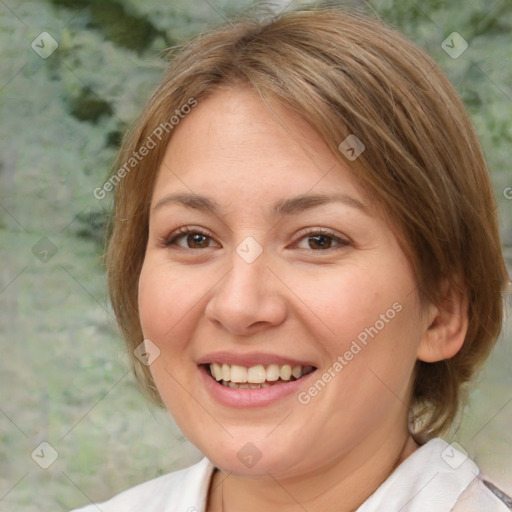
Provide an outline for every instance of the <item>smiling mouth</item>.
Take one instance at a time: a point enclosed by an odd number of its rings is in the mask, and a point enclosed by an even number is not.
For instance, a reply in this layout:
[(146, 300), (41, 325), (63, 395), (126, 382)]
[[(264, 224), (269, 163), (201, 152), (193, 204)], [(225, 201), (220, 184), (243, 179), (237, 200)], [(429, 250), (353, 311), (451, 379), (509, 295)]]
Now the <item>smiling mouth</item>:
[(310, 365), (306, 366), (296, 365), (297, 366), (272, 364), (268, 365), (257, 365), (249, 367), (238, 365), (213, 363), (204, 365), (208, 374), (222, 386), (239, 389), (259, 389), (287, 383), (295, 381), (316, 370), (316, 368)]

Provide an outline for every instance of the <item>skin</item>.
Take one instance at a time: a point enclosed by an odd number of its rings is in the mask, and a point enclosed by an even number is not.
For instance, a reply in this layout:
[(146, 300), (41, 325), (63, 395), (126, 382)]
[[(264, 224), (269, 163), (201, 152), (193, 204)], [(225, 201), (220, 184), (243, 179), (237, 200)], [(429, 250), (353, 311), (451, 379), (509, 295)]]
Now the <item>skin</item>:
[[(288, 511), (348, 511), (356, 509), (390, 474), (395, 467), (418, 447), (408, 433), (407, 418), (415, 360), (435, 360), (454, 355), (465, 339), (464, 301), (451, 295), (450, 308), (420, 307), (414, 275), (389, 226), (340, 161), (331, 154), (318, 134), (302, 119), (276, 106), (271, 113), (252, 88), (221, 89), (202, 101), (175, 130), (158, 173), (151, 204), (147, 250), (139, 282), (139, 310), (143, 332), (161, 351), (150, 369), (164, 403), (188, 439), (219, 468), (212, 479), (207, 511)], [(267, 406), (241, 410), (218, 404), (207, 391), (196, 362), (206, 354), (218, 351), (238, 353), (265, 352), (312, 362), (319, 376), (347, 351), (359, 333), (376, 322), (396, 302), (403, 308), (306, 406), (298, 402), (297, 393)], [(270, 205), (294, 195), (343, 193), (365, 204), (368, 212), (337, 201), (278, 218), (270, 213)], [(172, 202), (154, 207), (166, 195), (179, 192), (210, 196), (221, 206), (216, 215)], [(198, 245), (185, 235), (166, 248), (164, 242), (172, 232), (183, 226), (206, 229), (211, 235)], [(264, 252), (251, 264), (237, 254), (236, 247), (249, 236), (257, 240)], [(263, 456), (252, 468), (244, 467), (236, 454), (247, 442), (253, 443)], [(327, 239), (329, 249), (319, 248), (313, 235), (318, 228), (326, 228), (343, 242)]]

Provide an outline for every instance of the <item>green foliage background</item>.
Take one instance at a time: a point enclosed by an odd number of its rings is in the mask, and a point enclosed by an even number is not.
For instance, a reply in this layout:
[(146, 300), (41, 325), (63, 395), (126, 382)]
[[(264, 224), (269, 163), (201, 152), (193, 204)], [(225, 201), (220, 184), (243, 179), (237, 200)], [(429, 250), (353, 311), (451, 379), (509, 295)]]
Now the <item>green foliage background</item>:
[[(91, 192), (103, 183), (124, 130), (135, 119), (165, 68), (159, 52), (243, 9), (253, 9), (256, 2), (241, 1), (115, 0), (0, 0), (0, 20), (0, 255), (1, 345), (4, 355), (0, 361), (0, 511), (68, 510), (91, 500), (101, 501), (130, 486), (197, 461), (200, 455), (181, 435), (167, 414), (147, 404), (136, 388), (106, 298), (104, 273), (101, 263), (104, 224), (111, 198), (99, 202)], [(499, 208), (504, 251), (512, 267), (512, 200), (505, 199), (503, 190), (512, 185), (510, 162), (512, 103), (512, 5), (509, 0), (468, 0), (446, 1), (372, 0), (368, 4), (387, 21), (405, 33), (440, 63), (464, 100), (482, 140), (491, 171)], [(509, 429), (512, 422), (511, 334), (509, 328), (481, 376), (460, 430), (453, 435), (501, 486), (512, 492), (512, 452)], [(48, 470), (41, 470), (29, 456), (42, 440), (50, 442), (60, 456)], [(32, 41), (44, 30), (59, 42), (58, 50), (47, 59), (41, 59), (31, 48)], [(467, 40), (470, 48), (458, 59), (449, 58), (440, 44), (454, 30)], [(45, 262), (37, 258), (36, 243), (57, 252)], [(357, 7), (360, 1), (344, 2)]]

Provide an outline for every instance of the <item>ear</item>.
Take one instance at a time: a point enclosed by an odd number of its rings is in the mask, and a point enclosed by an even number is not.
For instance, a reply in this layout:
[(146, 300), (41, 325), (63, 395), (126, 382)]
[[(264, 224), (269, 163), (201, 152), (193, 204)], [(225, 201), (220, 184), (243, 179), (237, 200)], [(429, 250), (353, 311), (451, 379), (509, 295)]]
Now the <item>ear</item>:
[(426, 327), (419, 344), (417, 356), (419, 360), (426, 362), (435, 362), (453, 357), (461, 348), (464, 342), (468, 327), (468, 300), (466, 294), (461, 290), (452, 285), (443, 285), (444, 292), (442, 300), (439, 306), (431, 305), (427, 308)]

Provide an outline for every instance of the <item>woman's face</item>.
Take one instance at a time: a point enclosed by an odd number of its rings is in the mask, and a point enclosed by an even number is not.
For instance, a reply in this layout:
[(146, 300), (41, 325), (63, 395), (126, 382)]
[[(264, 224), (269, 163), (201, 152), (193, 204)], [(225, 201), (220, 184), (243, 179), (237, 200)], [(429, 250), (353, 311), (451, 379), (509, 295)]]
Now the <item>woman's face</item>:
[(390, 229), (340, 161), (333, 156), (319, 137), (303, 120), (282, 109), (275, 118), (252, 89), (221, 89), (203, 101), (176, 127), (158, 174), (151, 204), (148, 245), (139, 283), (139, 308), (144, 337), (161, 352), (149, 367), (164, 403), (186, 436), (218, 467), (239, 474), (292, 476), (313, 471), (355, 454), (368, 457), (391, 439), (407, 439), (407, 415), (414, 363), (428, 322), (419, 309), (416, 282), (406, 259)]

